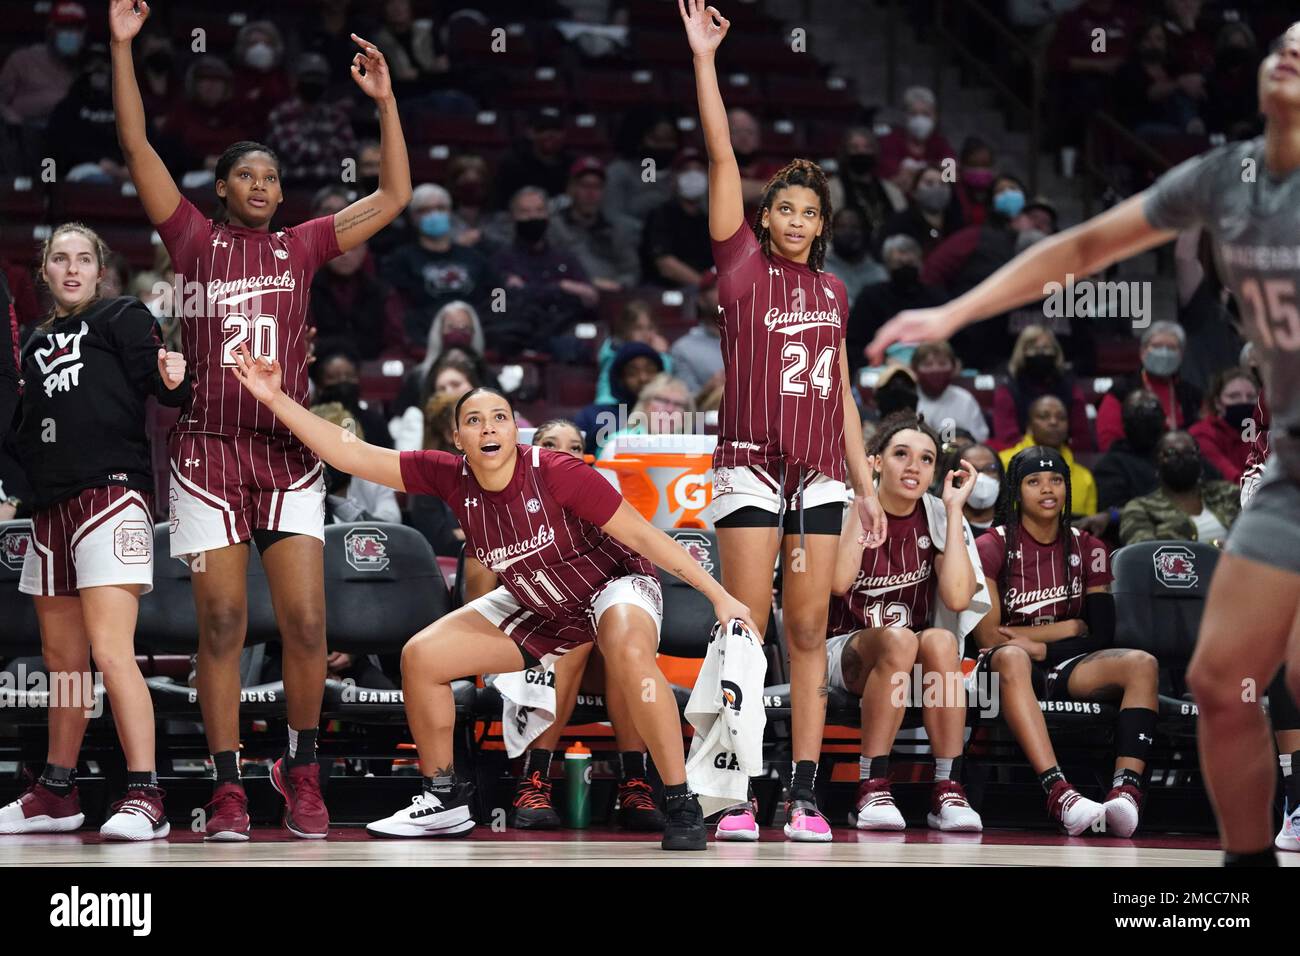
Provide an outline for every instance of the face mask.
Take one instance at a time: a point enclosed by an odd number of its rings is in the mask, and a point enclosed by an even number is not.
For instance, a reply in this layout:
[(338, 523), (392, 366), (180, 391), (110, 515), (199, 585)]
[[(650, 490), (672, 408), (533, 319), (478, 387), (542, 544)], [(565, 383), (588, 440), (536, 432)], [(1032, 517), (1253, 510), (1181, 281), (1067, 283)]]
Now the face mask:
[(60, 30), (55, 33), (55, 48), (60, 55), (66, 58), (74, 57), (79, 54), (83, 43), (83, 35), (82, 31), (66, 30)]
[(1024, 365), (1024, 370), (1026, 374), (1032, 377), (1041, 379), (1055, 377), (1057, 373), (1055, 353), (1033, 353), (1025, 356)]
[(1144, 406), (1132, 412), (1123, 419), (1124, 432), (1130, 446), (1138, 454), (1148, 454), (1165, 431), (1165, 418), (1163, 410), (1157, 407)]
[(451, 220), (450, 213), (445, 210), (435, 210), (422, 215), (419, 221), (420, 232), (425, 236), (434, 239), (440, 239), (449, 234), (451, 227)]
[(548, 218), (539, 218), (516, 221), (515, 230), (517, 237), (524, 242), (530, 244), (537, 243), (545, 236), (548, 225)]
[(708, 187), (708, 178), (705, 172), (697, 170), (689, 170), (678, 175), (676, 180), (678, 192), (681, 197), (689, 201), (694, 201), (700, 199), (706, 194)]
[(902, 289), (911, 289), (916, 287), (920, 284), (919, 275), (919, 269), (916, 265), (908, 263), (897, 267), (890, 272), (891, 283)]
[(268, 43), (257, 42), (253, 44), (246, 50), (244, 59), (247, 66), (255, 70), (264, 71), (270, 69), (275, 60), (275, 51)]
[(859, 257), (865, 248), (865, 244), (861, 235), (856, 233), (835, 234), (832, 245), (836, 255), (845, 260), (853, 260)]
[(937, 213), (946, 209), (951, 200), (951, 188), (946, 184), (938, 184), (918, 187), (916, 191), (916, 200), (919, 206), (926, 212)]
[(472, 345), (473, 339), (473, 334), (471, 331), (462, 329), (451, 329), (444, 332), (442, 340), (444, 349), (455, 347), (468, 348)]
[(341, 404), (346, 408), (352, 409), (358, 407), (360, 387), (358, 382), (339, 382), (321, 389), (317, 404), (324, 404), (334, 402)]
[(984, 473), (978, 473), (968, 501), (969, 505), (976, 510), (983, 510), (992, 506), (996, 503), (1000, 489), (1000, 481)]
[(994, 174), (992, 169), (981, 167), (975, 167), (963, 170), (962, 177), (964, 182), (973, 189), (987, 189), (993, 184)]
[(298, 96), (306, 103), (314, 103), (320, 100), (325, 91), (325, 83), (318, 80), (303, 80), (298, 83)]
[(864, 175), (872, 173), (876, 167), (878, 159), (877, 155), (873, 153), (866, 154), (855, 154), (848, 157), (847, 162), (848, 167), (851, 172), (858, 175)]
[(1008, 219), (1014, 218), (1023, 210), (1025, 203), (1025, 196), (1019, 189), (1002, 190), (994, 199), (993, 207), (996, 212)]
[(952, 377), (952, 371), (922, 371), (917, 373), (919, 386), (926, 395), (932, 398), (937, 398), (950, 384)]
[(1256, 403), (1235, 403), (1224, 407), (1223, 419), (1236, 430), (1241, 431), (1246, 427), (1246, 421), (1255, 417)]
[(1161, 462), (1159, 471), (1162, 482), (1172, 490), (1180, 492), (1189, 490), (1195, 487), (1201, 476), (1202, 466), (1198, 455), (1192, 452), (1181, 451), (1168, 454)]
[(1181, 353), (1178, 349), (1167, 347), (1155, 347), (1148, 350), (1143, 359), (1143, 366), (1149, 374), (1160, 377), (1167, 377), (1175, 373), (1181, 364)]
[(170, 71), (173, 65), (174, 60), (171, 53), (164, 51), (158, 51), (151, 54), (144, 59), (145, 65), (151, 72), (158, 73), (166, 73)]
[(926, 115), (917, 114), (910, 117), (907, 122), (907, 129), (912, 138), (918, 141), (923, 141), (928, 139), (934, 128), (934, 120)]

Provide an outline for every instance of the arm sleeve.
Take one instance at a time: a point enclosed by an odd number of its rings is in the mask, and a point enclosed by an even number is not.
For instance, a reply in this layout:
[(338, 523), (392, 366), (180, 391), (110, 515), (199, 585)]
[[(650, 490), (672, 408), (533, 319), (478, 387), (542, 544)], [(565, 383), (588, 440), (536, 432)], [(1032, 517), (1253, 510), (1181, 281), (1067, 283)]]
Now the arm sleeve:
[(164, 383), (157, 367), (157, 352), (163, 345), (154, 317), (137, 299), (109, 322), (108, 332), (132, 386), (142, 395), (155, 397), (161, 405), (168, 407), (180, 407), (189, 399), (191, 388), (191, 378), (188, 368), (185, 380), (176, 389), (169, 389)]
[(1200, 225), (1206, 221), (1211, 197), (1205, 190), (1210, 187), (1209, 174), (1220, 154), (1216, 152), (1188, 159), (1159, 177), (1144, 193), (1143, 208), (1148, 223), (1154, 228), (1164, 230), (1181, 230)]
[(1116, 626), (1116, 615), (1114, 597), (1109, 593), (1099, 592), (1085, 595), (1084, 604), (1084, 618), (1089, 627), (1090, 636), (1096, 639), (1101, 647), (1113, 646)]
[(400, 452), (400, 467), (403, 483), (408, 493), (429, 495), (448, 501), (454, 489), (454, 484), (463, 460), (458, 456), (436, 450), (417, 450)]
[(542, 477), (555, 499), (564, 507), (591, 524), (601, 527), (613, 517), (624, 500), (614, 487), (592, 468), (579, 459), (565, 453), (542, 450), (541, 456)]

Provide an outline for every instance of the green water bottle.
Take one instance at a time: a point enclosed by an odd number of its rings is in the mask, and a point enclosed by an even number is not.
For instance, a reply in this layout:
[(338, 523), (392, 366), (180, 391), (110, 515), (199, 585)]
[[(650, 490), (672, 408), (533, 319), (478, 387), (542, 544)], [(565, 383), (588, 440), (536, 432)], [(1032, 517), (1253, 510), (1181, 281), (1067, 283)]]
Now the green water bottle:
[(590, 822), (590, 798), (592, 767), (592, 756), (590, 750), (579, 741), (565, 750), (565, 781), (567, 804), (568, 827), (574, 829), (586, 829)]

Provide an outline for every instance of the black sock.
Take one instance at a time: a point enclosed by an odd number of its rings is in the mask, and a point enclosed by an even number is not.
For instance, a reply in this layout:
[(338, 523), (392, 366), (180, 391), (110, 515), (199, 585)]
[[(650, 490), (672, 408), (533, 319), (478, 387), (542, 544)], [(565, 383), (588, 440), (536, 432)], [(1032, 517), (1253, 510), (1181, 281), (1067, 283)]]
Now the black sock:
[(1039, 775), (1038, 779), (1045, 793), (1050, 794), (1056, 782), (1065, 780), (1064, 774), (1057, 765), (1054, 765)]
[(217, 784), (228, 782), (240, 783), (239, 759), (237, 751), (224, 751), (210, 755), (214, 765), (215, 779)]
[(286, 750), (285, 759), (286, 766), (293, 767), (316, 762), (316, 744), (318, 732), (318, 727), (299, 730), (289, 729), (289, 744)]
[(444, 772), (434, 776), (423, 776), (422, 781), (422, 787), (424, 791), (442, 795), (446, 795), (452, 791), (456, 782), (454, 771), (450, 768), (444, 768)]
[(1248, 853), (1239, 853), (1225, 852), (1223, 864), (1224, 867), (1278, 867), (1279, 865), (1274, 848), (1270, 847), (1262, 850)]
[(126, 789), (157, 788), (157, 778), (156, 771), (140, 771), (138, 772), (128, 771), (126, 779)]
[(674, 802), (683, 800), (691, 796), (687, 783), (675, 785), (666, 785), (664, 789), (665, 799), (667, 804), (671, 808)]
[(1288, 808), (1293, 810), (1300, 805), (1300, 750), (1291, 754), (1291, 773), (1284, 778), (1283, 782), (1284, 792), (1286, 796)]
[(526, 752), (520, 780), (529, 778), (534, 771), (540, 773), (543, 780), (549, 779), (552, 756), (552, 751), (545, 748), (536, 748)]
[(38, 781), (43, 786), (59, 797), (65, 797), (76, 787), (75, 768), (67, 768), (47, 763)]
[(794, 765), (793, 775), (790, 787), (790, 799), (814, 799), (817, 768), (817, 761), (797, 761)]
[(1157, 712), (1148, 708), (1125, 708), (1119, 711), (1116, 727), (1116, 752), (1118, 757), (1129, 757), (1141, 760), (1145, 763), (1149, 761), (1157, 722)]
[(646, 774), (645, 754), (639, 751), (620, 752), (621, 781), (625, 782), (630, 779), (644, 779)]
[(859, 756), (860, 779), (877, 779), (889, 777), (889, 756), (888, 754), (881, 756)]
[(1143, 782), (1142, 775), (1131, 769), (1126, 768), (1117, 772), (1114, 776), (1113, 781), (1113, 787), (1130, 786), (1140, 790), (1143, 788)]

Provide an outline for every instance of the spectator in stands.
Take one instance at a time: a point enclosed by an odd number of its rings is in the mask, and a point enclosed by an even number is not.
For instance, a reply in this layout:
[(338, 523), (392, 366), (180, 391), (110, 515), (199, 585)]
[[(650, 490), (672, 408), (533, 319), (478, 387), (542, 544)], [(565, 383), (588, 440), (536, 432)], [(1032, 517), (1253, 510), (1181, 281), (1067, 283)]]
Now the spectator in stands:
[(540, 188), (548, 198), (565, 193), (573, 158), (565, 148), (566, 137), (563, 118), (557, 109), (547, 108), (535, 112), (528, 122), (524, 138), (516, 142), (511, 150), (499, 163), (494, 181), (495, 204), (498, 208), (509, 205), (517, 193), (526, 187)]
[(956, 152), (943, 135), (937, 131), (937, 102), (933, 91), (923, 86), (911, 86), (902, 95), (902, 105), (906, 115), (903, 124), (893, 130), (880, 140), (879, 176), (892, 180), (902, 189), (911, 184), (917, 172), (929, 165), (937, 165), (956, 157)]
[[(432, 496), (408, 493), (406, 497), (407, 523), (418, 531), (428, 540), (436, 555), (443, 557), (458, 557), (464, 545), (464, 534), (453, 512), (442, 499)], [(454, 409), (459, 396), (447, 393), (431, 396), (423, 408), (424, 434), (423, 444), (416, 442), (411, 448), (433, 449), (459, 455), (454, 442)]]
[(850, 206), (835, 211), (832, 223), (831, 242), (824, 261), (824, 269), (842, 280), (845, 285), (851, 307), (861, 289), (866, 285), (887, 280), (888, 274), (883, 265), (871, 255), (871, 235), (867, 232), (865, 218), (860, 209)]
[(946, 438), (957, 428), (966, 430), (976, 442), (985, 442), (990, 431), (978, 402), (970, 391), (953, 383), (960, 371), (960, 362), (948, 341), (921, 343), (912, 354), (910, 364), (918, 383), (918, 411), (927, 423)]
[(941, 167), (930, 165), (921, 169), (916, 175), (907, 208), (890, 216), (883, 227), (882, 236), (903, 234), (911, 237), (921, 246), (923, 257), (927, 256), (943, 240), (959, 229), (962, 224), (961, 205), (954, 200), (953, 187), (945, 180)]
[(640, 224), (626, 216), (608, 213), (604, 207), (606, 173), (604, 164), (596, 157), (588, 156), (577, 160), (570, 169), (566, 200), (557, 214), (552, 217), (550, 229), (554, 241), (561, 247), (572, 251), (596, 288), (603, 293), (615, 293), (635, 286), (639, 276), (638, 248)]
[(131, 270), (125, 258), (120, 253), (110, 252), (106, 259), (100, 276), (98, 293), (100, 298), (107, 299), (120, 297), (127, 294), (131, 284)]
[(383, 5), (383, 21), (371, 40), (385, 52), (393, 77), (395, 93), (404, 98), (422, 96), (428, 92), (431, 79), (445, 77), (450, 68), (450, 63), (433, 20), (429, 18), (414, 18), (410, 0), (387, 0)]
[(626, 422), (626, 414), (636, 402), (642, 388), (664, 370), (661, 356), (652, 346), (638, 342), (627, 342), (617, 353), (608, 373), (610, 389), (615, 401), (607, 404), (593, 403), (585, 407), (573, 419), (584, 434), (586, 453), (598, 456), (607, 438)]
[(85, 45), (86, 12), (80, 3), (56, 1), (51, 8), (44, 41), (11, 51), (0, 71), (0, 112), (10, 137), (23, 137), (22, 127), (43, 127), (53, 109), (64, 97), (80, 72), (82, 51)]
[[(375, 275), (375, 267), (366, 242), (327, 262), (316, 274), (312, 281), (308, 320), (321, 338), (343, 338), (366, 360), (387, 357), (406, 357), (411, 351), (403, 325), (404, 309), (400, 297), (384, 280)], [(318, 192), (312, 204), (312, 217), (335, 215), (350, 203), (348, 191), (338, 186), (327, 186)]]
[(408, 339), (415, 344), (427, 338), (432, 317), (441, 307), (454, 300), (468, 301), (481, 310), (487, 307), (492, 290), (500, 286), (499, 277), (489, 261), (477, 250), (455, 245), (452, 238), (451, 197), (440, 185), (425, 183), (415, 188), (407, 213), (416, 239), (397, 248), (382, 261), (379, 271), (385, 280), (397, 290), (406, 307), (405, 324)]
[[(317, 4), (313, 5), (318, 12), (316, 20), (305, 22), (298, 32), (298, 53), (313, 52), (319, 54), (330, 64), (350, 63), (357, 49), (351, 37), (356, 15), (350, 9), (353, 0), (322, 0)], [(327, 102), (347, 101), (353, 98), (352, 83), (328, 77), (329, 85), (323, 98)]]
[(1038, 395), (1028, 406), (1028, 424), (1024, 436), (1020, 442), (998, 453), (1005, 468), (1018, 452), (1030, 447), (1041, 446), (1057, 450), (1068, 466), (1073, 494), (1073, 512), (1071, 517), (1075, 519), (1094, 515), (1097, 510), (1097, 492), (1095, 480), (1090, 470), (1076, 460), (1070, 446), (1069, 415), (1062, 399), (1055, 394), (1049, 392)]
[(996, 506), (1005, 474), (1001, 461), (997, 454), (986, 445), (977, 443), (971, 445), (960, 452), (960, 459), (968, 462), (977, 470), (976, 484), (963, 508), (963, 513), (976, 539), (992, 528), (995, 518)]
[(1201, 20), (1202, 0), (1164, 0), (1165, 16), (1163, 25), (1166, 35), (1171, 64), (1178, 75), (1200, 75), (1214, 67), (1215, 39), (1207, 24)]
[(1125, 92), (1117, 100), (1119, 118), (1140, 138), (1189, 134), (1202, 136), (1206, 125), (1199, 114), (1206, 95), (1204, 76), (1198, 72), (1178, 73), (1167, 47), (1164, 24), (1153, 19), (1143, 26), (1136, 39), (1131, 56), (1116, 75), (1116, 88)]
[(697, 324), (671, 345), (672, 370), (692, 391), (698, 402), (723, 385), (724, 369), (718, 321), (717, 269), (711, 269), (704, 273), (695, 302)]
[(1234, 366), (1216, 375), (1206, 396), (1206, 415), (1188, 429), (1204, 455), (1215, 467), (1226, 481), (1235, 483), (1240, 481), (1257, 434), (1268, 425), (1256, 419), (1260, 392), (1254, 379), (1245, 368)]
[[(854, 371), (866, 363), (864, 348), (882, 325), (902, 310), (937, 306), (945, 301), (941, 293), (921, 283), (921, 246), (907, 235), (889, 236), (882, 245), (882, 259), (889, 274), (889, 280), (864, 286), (852, 308), (846, 333), (846, 346), (850, 369)], [(910, 359), (911, 347), (891, 347), (887, 356), (901, 360)]]
[(901, 364), (893, 364), (886, 367), (877, 380), (873, 392), (874, 409), (877, 421), (882, 421), (896, 412), (903, 411), (916, 412), (919, 398), (916, 377), (909, 367)]
[(1160, 439), (1170, 428), (1166, 412), (1159, 399), (1152, 391), (1139, 387), (1128, 391), (1121, 406), (1122, 434), (1111, 441), (1106, 451), (1094, 465), (1093, 470), (1098, 489), (1099, 511), (1107, 516), (1107, 524), (1118, 526), (1120, 508), (1133, 498), (1153, 492), (1159, 483), (1154, 451)]
[(309, 375), (313, 388), (313, 401), (317, 404), (338, 403), (348, 410), (363, 430), (370, 435), (370, 442), (386, 447), (393, 446), (384, 418), (380, 411), (362, 399), (360, 393), (360, 356), (350, 342), (338, 339), (322, 339), (316, 349), (316, 359), (309, 368)]
[(636, 403), (628, 417), (628, 426), (612, 433), (603, 445), (600, 454), (602, 460), (613, 457), (615, 447), (614, 439), (634, 435), (677, 435), (691, 433), (696, 407), (693, 395), (687, 384), (667, 373), (659, 373), (640, 390)]
[(991, 203), (993, 185), (996, 179), (994, 151), (988, 143), (972, 135), (963, 142), (959, 159), (958, 180), (954, 192), (960, 213), (961, 223), (966, 226), (982, 224), (988, 215)]
[[(1059, 20), (1050, 55), (1051, 66), (1057, 77), (1057, 133), (1063, 145), (1079, 148), (1083, 143), (1083, 135), (1087, 124), (1079, 120), (1105, 108), (1108, 102), (1112, 79), (1128, 57), (1135, 32), (1136, 15), (1127, 9), (1128, 5), (1110, 0), (1086, 0), (1079, 8), (1065, 14)], [(1104, 36), (1104, 42), (1099, 42), (1099, 36)]]
[(669, 173), (674, 158), (678, 151), (678, 133), (673, 117), (661, 112), (632, 111), (624, 118), (617, 135), (616, 145), (620, 154), (608, 167), (605, 199), (607, 213), (626, 215), (644, 224), (650, 212), (672, 198), (674, 179)]
[(674, 197), (653, 210), (646, 220), (641, 243), (642, 272), (646, 281), (669, 287), (697, 287), (704, 272), (713, 266), (712, 248), (709, 236), (707, 207), (708, 181), (707, 165), (701, 153), (692, 147), (679, 153), (673, 165)]
[(329, 77), (329, 64), (322, 55), (304, 52), (296, 61), (293, 72), (294, 97), (273, 108), (268, 117), (267, 141), (278, 153), (283, 163), (283, 175), (286, 180), (297, 185), (315, 185), (338, 181), (345, 159), (356, 157), (356, 143), (348, 113), (336, 104), (324, 100)]
[(1124, 432), (1120, 411), (1121, 400), (1135, 389), (1142, 388), (1154, 393), (1164, 408), (1168, 429), (1186, 429), (1199, 418), (1202, 402), (1202, 391), (1178, 377), (1186, 347), (1187, 338), (1184, 329), (1175, 322), (1158, 321), (1151, 324), (1142, 334), (1140, 348), (1141, 370), (1139, 374), (1119, 377), (1108, 395), (1103, 397), (1098, 407), (1096, 422), (1097, 447), (1105, 452)]
[[(359, 194), (368, 195), (377, 189), (381, 157), (380, 144), (375, 140), (364, 140), (357, 145), (356, 162), (356, 188)], [(367, 244), (376, 263), (404, 244), (412, 241), (415, 233), (407, 216), (399, 216), (370, 239)]]
[(666, 372), (672, 373), (674, 369), (667, 341), (659, 331), (651, 307), (643, 300), (635, 299), (627, 302), (611, 323), (610, 335), (602, 343), (597, 356), (598, 370), (595, 402), (602, 405), (612, 403), (614, 399), (609, 383), (608, 372), (619, 349), (628, 341), (640, 342), (649, 345), (658, 352)]
[(838, 172), (827, 180), (832, 209), (837, 210), (848, 207), (856, 207), (865, 217), (868, 233), (874, 237), (882, 230), (886, 221), (896, 213), (906, 208), (907, 202), (903, 193), (897, 186), (879, 175), (879, 145), (874, 133), (869, 127), (852, 127), (846, 131), (837, 160)]
[(232, 100), (233, 73), (224, 60), (217, 56), (209, 54), (200, 57), (191, 64), (186, 73), (184, 101), (169, 115), (160, 119), (159, 128), (183, 149), (185, 170), (214, 169), (218, 158), (230, 143), (242, 140), (247, 132)]
[(1201, 541), (1220, 548), (1240, 511), (1240, 488), (1235, 481), (1209, 481), (1203, 477), (1201, 456), (1195, 439), (1183, 430), (1165, 433), (1157, 444), (1156, 459), (1158, 464), (1159, 486), (1153, 493), (1131, 500), (1123, 507), (1120, 523), (1120, 539), (1125, 545), (1142, 541), (1170, 539)]
[(146, 116), (151, 123), (173, 111), (181, 102), (183, 97), (172, 38), (162, 30), (146, 25), (139, 36), (140, 55), (137, 70), (137, 79)]
[(1206, 82), (1207, 96), (1203, 111), (1208, 133), (1223, 133), (1229, 141), (1248, 139), (1262, 132), (1258, 103), (1258, 88), (1257, 71), (1261, 57), (1255, 33), (1245, 21), (1227, 22), (1220, 28), (1215, 45), (1214, 62)]
[(741, 174), (742, 197), (747, 210), (756, 210), (768, 181), (780, 168), (780, 164), (761, 158), (761, 125), (753, 114), (741, 108), (733, 108), (727, 112), (731, 140)]
[[(326, 463), (322, 463), (325, 481), (325, 524), (365, 521), (400, 522), (400, 512), (393, 489), (338, 471)], [(354, 418), (353, 411), (337, 401), (316, 403), (311, 409), (313, 414), (350, 432), (362, 441), (368, 440), (364, 426)]]
[(1063, 351), (1056, 337), (1042, 326), (1027, 326), (1017, 338), (1008, 366), (1009, 380), (994, 390), (993, 435), (989, 442), (991, 447), (1004, 449), (1017, 442), (1024, 434), (1028, 421), (1030, 403), (1043, 394), (1054, 394), (1068, 411), (1070, 445), (1075, 452), (1091, 452), (1095, 446), (1091, 433), (1083, 390), (1065, 364)]
[[(234, 95), (242, 117), (246, 118), (251, 136), (260, 138), (267, 125), (270, 113), (278, 105), (290, 99), (293, 91), (284, 67), (285, 45), (278, 27), (270, 20), (257, 20), (245, 24), (236, 36), (233, 54), (234, 61), (241, 65), (240, 81)], [(387, 58), (391, 69), (393, 60)]]
[(447, 166), (446, 183), (454, 203), (452, 224), (454, 241), (459, 245), (475, 248), (489, 256), (508, 240), (508, 233), (493, 229), (488, 208), (490, 175), (488, 166), (483, 157), (472, 154), (459, 154)]
[[(466, 302), (455, 300), (443, 306), (434, 317), (427, 339), (427, 346), (423, 359), (406, 373), (400, 390), (392, 406), (394, 417), (392, 427), (398, 446), (404, 449), (417, 449), (421, 425), (419, 415), (432, 395), (437, 393), (437, 365), (446, 355), (481, 356), (485, 347), (485, 336), (476, 310)], [(466, 360), (472, 369), (466, 377), (496, 385), (480, 362)]]

